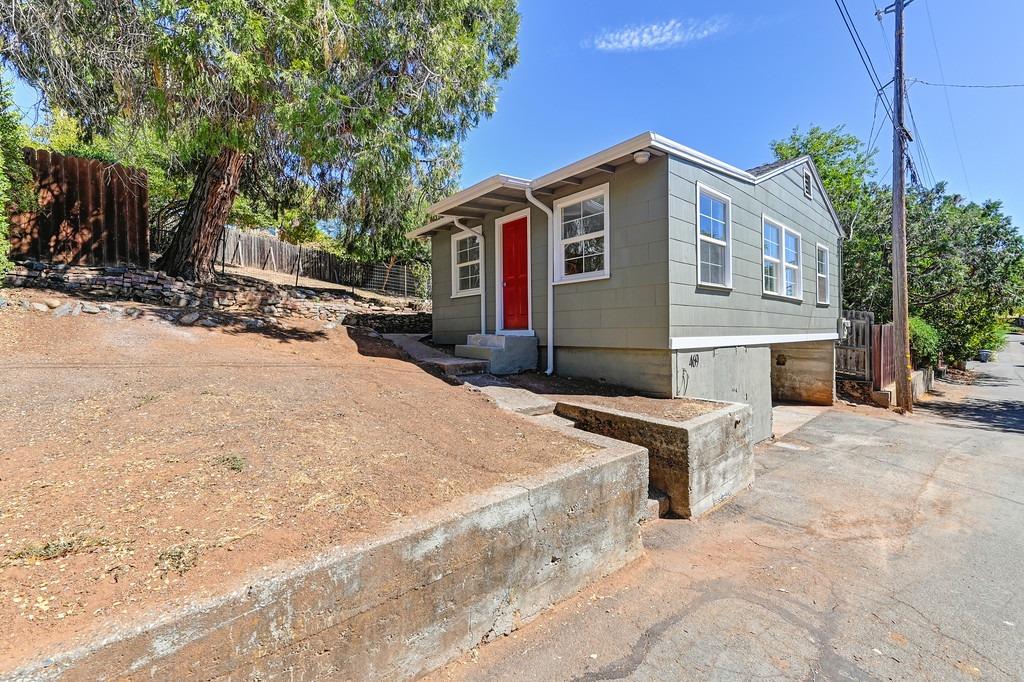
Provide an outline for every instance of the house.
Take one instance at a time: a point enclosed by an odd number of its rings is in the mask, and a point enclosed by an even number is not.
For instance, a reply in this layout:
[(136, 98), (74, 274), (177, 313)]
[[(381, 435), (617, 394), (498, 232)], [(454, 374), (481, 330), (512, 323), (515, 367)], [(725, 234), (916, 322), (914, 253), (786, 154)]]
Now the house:
[(408, 235), (432, 240), (433, 339), (440, 344), (457, 344), (456, 354), (489, 359), (494, 373), (540, 368), (550, 373), (604, 380), (658, 396), (686, 396), (750, 403), (755, 410), (754, 438), (770, 438), (772, 399), (828, 404), (834, 399), (835, 344), (841, 329), (841, 251), (844, 232), (809, 156), (742, 170), (649, 131), (533, 180), (497, 174), (434, 204), (429, 211), (438, 218)]

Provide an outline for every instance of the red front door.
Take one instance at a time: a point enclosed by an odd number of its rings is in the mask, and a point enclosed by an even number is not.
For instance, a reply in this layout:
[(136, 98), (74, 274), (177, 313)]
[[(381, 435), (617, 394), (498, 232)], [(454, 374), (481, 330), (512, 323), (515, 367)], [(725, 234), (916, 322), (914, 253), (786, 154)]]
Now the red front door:
[(527, 218), (523, 217), (503, 224), (502, 229), (502, 264), (503, 328), (507, 330), (528, 329), (528, 275), (527, 260), (528, 256), (527, 239)]

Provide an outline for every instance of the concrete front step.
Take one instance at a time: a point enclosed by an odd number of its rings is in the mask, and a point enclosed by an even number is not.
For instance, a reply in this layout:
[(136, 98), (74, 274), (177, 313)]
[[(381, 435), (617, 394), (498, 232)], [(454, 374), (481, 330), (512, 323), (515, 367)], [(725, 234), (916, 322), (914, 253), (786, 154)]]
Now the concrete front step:
[(501, 350), (495, 347), (479, 345), (467, 345), (456, 345), (454, 349), (454, 353), (456, 357), (477, 359), (490, 362), (493, 352)]
[(488, 361), (491, 374), (512, 374), (536, 369), (538, 361), (538, 341), (536, 336), (485, 334), (472, 334), (468, 336), (466, 344), (456, 346), (454, 352), (457, 357)]
[(648, 496), (646, 509), (647, 513), (646, 519), (651, 520), (665, 517), (668, 513), (670, 509), (670, 499), (665, 493), (649, 485), (648, 488)]

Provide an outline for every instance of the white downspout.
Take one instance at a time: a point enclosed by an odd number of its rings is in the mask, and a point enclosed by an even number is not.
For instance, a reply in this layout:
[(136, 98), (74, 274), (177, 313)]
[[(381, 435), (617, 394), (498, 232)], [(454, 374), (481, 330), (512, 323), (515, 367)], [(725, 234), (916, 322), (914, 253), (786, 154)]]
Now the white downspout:
[(550, 375), (554, 374), (554, 316), (553, 277), (554, 219), (553, 210), (535, 198), (530, 188), (525, 188), (525, 194), (529, 202), (541, 209), (547, 217), (548, 229), (547, 268), (547, 363), (546, 374)]
[(486, 260), (485, 239), (483, 232), (483, 226), (480, 227), (478, 232), (464, 225), (460, 218), (454, 218), (453, 223), (463, 232), (472, 235), (477, 236), (479, 240), (480, 258), (480, 299), (481, 335), (486, 335), (486, 283), (485, 264)]

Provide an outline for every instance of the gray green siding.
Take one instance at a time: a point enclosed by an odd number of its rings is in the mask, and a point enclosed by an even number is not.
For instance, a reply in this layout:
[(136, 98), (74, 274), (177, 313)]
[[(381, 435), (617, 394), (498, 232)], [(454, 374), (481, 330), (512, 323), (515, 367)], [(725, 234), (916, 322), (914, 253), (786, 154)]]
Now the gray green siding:
[[(715, 174), (677, 158), (669, 160), (669, 216), (670, 230), (669, 267), (671, 306), (670, 335), (674, 337), (755, 335), (835, 332), (839, 315), (839, 234), (819, 190), (815, 187), (812, 200), (803, 195), (803, 165), (755, 185)], [(730, 196), (732, 208), (732, 259), (733, 285), (730, 291), (697, 286), (696, 213), (696, 182)], [(803, 301), (794, 301), (762, 293), (762, 257), (761, 234), (762, 212), (802, 234)], [(815, 274), (816, 242), (830, 249), (830, 306), (816, 304)]]
[[(555, 344), (560, 347), (668, 349), (668, 212), (667, 157), (659, 157), (644, 165), (627, 164), (614, 174), (598, 174), (577, 185), (562, 187), (552, 196), (537, 197), (549, 207), (558, 199), (604, 183), (609, 183), (609, 225), (608, 250), (611, 273), (609, 279), (555, 284)], [(451, 233), (443, 230), (432, 239), (434, 336), (440, 343), (463, 343), (467, 334), (480, 332), (479, 295), (451, 299)], [(530, 215), (532, 316), (534, 329), (542, 346), (546, 344), (547, 248), (547, 215), (534, 205)], [(495, 219), (526, 207), (518, 203), (504, 212), (489, 214), (484, 219), (487, 311), (487, 332), (495, 330)], [(670, 376), (670, 368), (666, 362), (666, 376)]]

